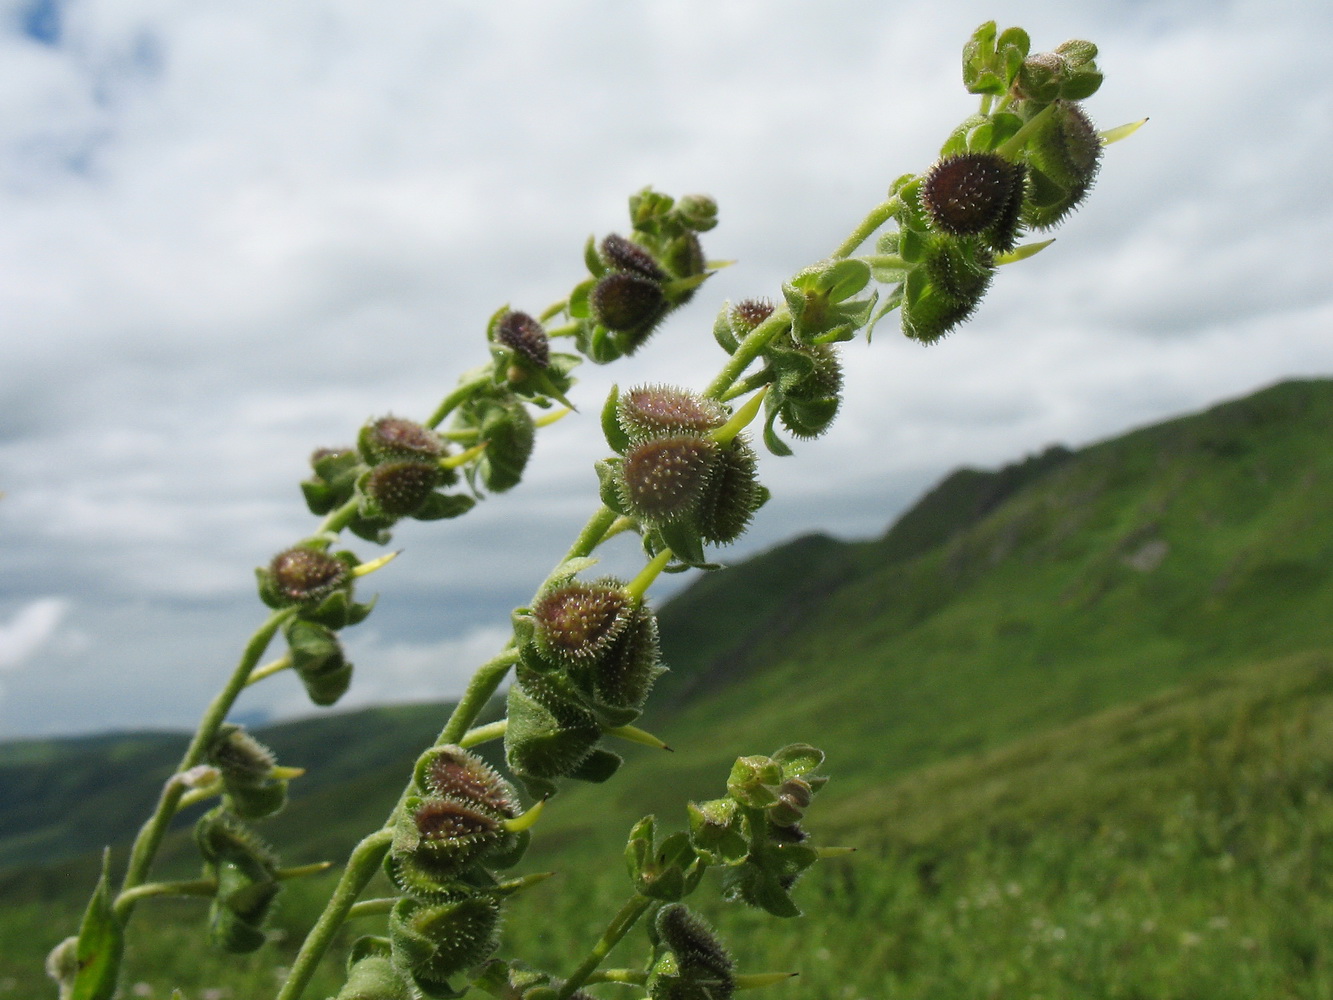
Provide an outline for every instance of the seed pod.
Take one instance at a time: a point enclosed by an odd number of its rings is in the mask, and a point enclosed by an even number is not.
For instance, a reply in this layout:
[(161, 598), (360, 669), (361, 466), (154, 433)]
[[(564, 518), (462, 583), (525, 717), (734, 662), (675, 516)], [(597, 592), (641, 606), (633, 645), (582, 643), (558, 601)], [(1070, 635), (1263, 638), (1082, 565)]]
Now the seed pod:
[(416, 785), (423, 793), (467, 804), (496, 818), (513, 818), (520, 807), (514, 787), (478, 756), (453, 744), (429, 749), (419, 760), (416, 767)]
[(1099, 168), (1102, 144), (1093, 124), (1077, 103), (1057, 100), (1050, 107), (1050, 116), (1041, 125), (1026, 148), (1031, 172), (1023, 214), (1024, 223), (1038, 229), (1048, 229), (1059, 223), (1080, 204), (1090, 190)]
[(643, 706), (654, 682), (666, 669), (662, 667), (656, 617), (641, 602), (635, 602), (628, 615), (629, 621), (612, 647), (590, 669), (594, 697), (599, 705), (617, 708), (638, 710)]
[(757, 480), (757, 456), (749, 445), (738, 436), (728, 447), (719, 449), (695, 515), (695, 524), (702, 540), (717, 544), (728, 544), (744, 533), (755, 513), (768, 497), (768, 492)]
[(283, 630), (288, 643), (293, 668), (300, 678), (314, 704), (324, 706), (333, 704), (347, 691), (354, 668), (346, 660), (342, 646), (333, 630), (323, 625), (297, 618), (287, 623)]
[(509, 687), (506, 734), (504, 738), (507, 768), (517, 776), (545, 781), (571, 774), (588, 758), (603, 733), (593, 714), (581, 705), (527, 690), (524, 680)]
[(388, 461), (405, 460), (434, 461), (448, 453), (445, 443), (435, 432), (415, 422), (391, 416), (386, 416), (366, 424), (358, 434), (358, 449), (365, 462), (372, 465)]
[(394, 907), (388, 924), (396, 963), (429, 991), (432, 986), (448, 985), (446, 980), (486, 960), (497, 948), (501, 906), (493, 897), (481, 895), (445, 903), (425, 903), (412, 899), (402, 899)]
[(535, 368), (545, 368), (549, 365), (550, 357), (549, 339), (542, 325), (534, 318), (523, 312), (509, 311), (502, 316), (495, 328), (496, 341), (512, 350)]
[(982, 299), (993, 277), (995, 268), (991, 254), (987, 251), (973, 248), (970, 244), (945, 237), (934, 241), (928, 250), (924, 266), (930, 282), (958, 304), (966, 307), (969, 313)]
[(570, 583), (547, 592), (534, 605), (532, 614), (536, 624), (534, 636), (538, 648), (553, 661), (569, 668), (579, 668), (597, 660), (612, 646), (629, 621), (631, 602), (620, 585), (613, 583), (586, 584)]
[(656, 921), (657, 934), (671, 951), (656, 962), (648, 981), (649, 996), (654, 1000), (728, 1000), (735, 991), (735, 971), (734, 961), (714, 933), (703, 920), (678, 902), (662, 907)]
[(300, 484), (307, 505), (313, 514), (321, 516), (340, 506), (351, 498), (361, 467), (359, 454), (351, 448), (330, 449), (317, 449), (309, 458), (314, 475)]
[[(675, 278), (686, 278), (703, 274), (706, 269), (706, 261), (700, 241), (695, 233), (689, 232), (669, 242), (665, 250), (663, 263)], [(676, 304), (681, 304), (694, 295), (692, 289), (676, 299)]]
[(704, 232), (713, 229), (717, 224), (718, 207), (716, 201), (708, 195), (694, 194), (682, 196), (675, 207), (675, 213), (683, 225), (696, 232)]
[(783, 367), (777, 387), (778, 414), (785, 428), (795, 437), (809, 439), (819, 436), (829, 428), (840, 407), (843, 379), (842, 366), (835, 346), (831, 344), (793, 344), (788, 348), (804, 362), (800, 368), (793, 364)]
[(703, 434), (723, 425), (727, 418), (725, 410), (716, 402), (679, 388), (661, 385), (648, 385), (634, 388), (620, 395), (617, 402), (617, 422), (631, 441), (638, 441), (651, 436), (684, 432)]
[(417, 460), (388, 461), (376, 465), (363, 476), (359, 483), (364, 498), (371, 502), (363, 504), (362, 515), (369, 518), (384, 517), (394, 519), (413, 516), (422, 510), (437, 488), (445, 483), (446, 473), (437, 463)]
[(604, 239), (600, 247), (600, 256), (606, 267), (612, 270), (636, 274), (656, 284), (666, 281), (668, 276), (648, 250), (638, 244), (616, 234), (611, 234)]
[(396, 969), (387, 955), (372, 954), (350, 964), (346, 983), (333, 1000), (414, 1000), (415, 992), (405, 976)]
[(1016, 238), (1018, 217), (1022, 205), (1025, 171), (1022, 167), (993, 152), (968, 152), (944, 158), (936, 163), (927, 173), (920, 187), (920, 202), (934, 226), (954, 236), (984, 236), (988, 245), (1000, 250), (1011, 249)]
[(774, 307), (772, 303), (766, 300), (756, 299), (745, 299), (732, 308), (731, 317), (732, 329), (738, 337), (743, 337), (754, 330), (773, 313)]
[(710, 438), (693, 434), (676, 434), (646, 440), (632, 447), (626, 455), (621, 468), (623, 505), (636, 517), (653, 526), (684, 520), (692, 516), (705, 494), (720, 446)]
[(667, 312), (667, 302), (660, 285), (655, 281), (635, 273), (613, 272), (602, 277), (590, 292), (589, 300), (595, 319), (609, 330), (631, 335), (635, 341), (634, 347), (650, 333)]
[(480, 436), (488, 445), (476, 464), (477, 474), (485, 488), (493, 492), (504, 492), (519, 483), (535, 446), (536, 428), (531, 415), (521, 401), (511, 393), (479, 401), (477, 422)]
[(295, 604), (310, 605), (316, 604), (350, 582), (350, 567), (343, 559), (330, 555), (320, 550), (298, 546), (285, 550), (274, 557), (267, 569), (258, 570), (261, 597), (271, 606), (280, 608)]

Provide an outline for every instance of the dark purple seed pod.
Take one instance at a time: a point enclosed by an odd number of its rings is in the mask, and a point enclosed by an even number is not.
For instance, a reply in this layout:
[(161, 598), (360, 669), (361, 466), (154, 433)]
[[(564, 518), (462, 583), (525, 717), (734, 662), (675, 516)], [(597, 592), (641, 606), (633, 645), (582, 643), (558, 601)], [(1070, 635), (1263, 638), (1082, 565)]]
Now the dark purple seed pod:
[(417, 785), (424, 793), (473, 806), (478, 810), (498, 818), (512, 818), (519, 812), (519, 802), (515, 789), (488, 764), (474, 754), (455, 745), (446, 745), (430, 749), (420, 760), (417, 767)]
[(737, 337), (743, 337), (754, 330), (774, 312), (774, 305), (766, 299), (745, 299), (733, 307), (730, 318), (732, 329)]
[(628, 272), (613, 272), (600, 279), (591, 291), (589, 299), (595, 318), (604, 326), (613, 331), (642, 335), (646, 335), (665, 314), (667, 305), (662, 289), (656, 281)]
[(595, 661), (613, 645), (629, 621), (631, 602), (618, 583), (607, 582), (594, 584), (570, 583), (547, 592), (533, 605), (532, 614), (535, 624), (535, 637), (538, 647), (553, 659), (568, 667), (576, 667)]
[(362, 428), (358, 438), (358, 449), (366, 462), (372, 465), (388, 461), (413, 459), (421, 461), (430, 461), (444, 456), (447, 449), (445, 443), (431, 430), (415, 422), (391, 416), (386, 416), (369, 423)]
[(706, 491), (720, 446), (712, 439), (694, 434), (679, 434), (645, 440), (628, 450), (621, 467), (623, 482), (622, 498), (629, 512), (651, 524), (667, 523), (687, 518), (694, 514)]
[(633, 273), (657, 283), (668, 280), (668, 276), (652, 255), (642, 246), (616, 234), (610, 234), (600, 244), (600, 256), (607, 267), (616, 271)]
[(717, 402), (679, 388), (661, 385), (650, 385), (632, 388), (619, 396), (617, 404), (617, 420), (625, 434), (633, 441), (646, 437), (684, 432), (705, 433), (723, 425), (728, 417), (725, 411)]
[(704, 995), (722, 1000), (733, 992), (735, 977), (735, 962), (717, 935), (703, 919), (679, 902), (663, 906), (656, 919), (656, 929), (661, 939), (676, 957), (680, 976), (683, 980), (701, 985), (706, 982), (710, 988)]
[(944, 158), (929, 169), (920, 188), (921, 205), (936, 227), (955, 236), (979, 235), (992, 230), (1000, 221), (1013, 212), (1012, 206), (1016, 196), (1021, 199), (1022, 179), (1020, 167), (994, 152), (970, 152)]
[(640, 708), (644, 704), (655, 680), (663, 671), (656, 617), (641, 603), (636, 603), (631, 611), (628, 624), (610, 650), (594, 666), (592, 681), (595, 695), (603, 704), (618, 708)]
[(505, 835), (500, 820), (463, 803), (449, 799), (432, 797), (418, 800), (412, 806), (410, 816), (422, 849), (433, 854), (452, 855), (463, 849), (496, 840)]
[(394, 518), (409, 517), (418, 512), (445, 478), (445, 473), (437, 463), (412, 460), (385, 463), (377, 465), (367, 473), (362, 485), (363, 490), (378, 506), (384, 514)]
[(279, 596), (293, 603), (312, 603), (321, 600), (345, 584), (351, 571), (343, 561), (320, 551), (297, 547), (280, 552), (271, 562), (268, 571), (274, 588)]
[(526, 313), (512, 311), (504, 314), (496, 326), (495, 335), (497, 342), (512, 350), (536, 368), (546, 368), (549, 364), (549, 339), (543, 327), (537, 320)]

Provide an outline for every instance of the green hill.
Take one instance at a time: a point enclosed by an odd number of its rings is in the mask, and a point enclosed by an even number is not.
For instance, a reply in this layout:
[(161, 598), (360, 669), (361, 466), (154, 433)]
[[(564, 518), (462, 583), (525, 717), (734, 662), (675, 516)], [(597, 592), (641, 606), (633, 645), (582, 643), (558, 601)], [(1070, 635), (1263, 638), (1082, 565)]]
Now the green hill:
[[(679, 821), (684, 798), (719, 795), (731, 758), (802, 739), (828, 749), (833, 780), (814, 810), (813, 829), (863, 846), (862, 861), (832, 865), (800, 890), (834, 925), (827, 944), (730, 915), (718, 922), (742, 927), (753, 963), (801, 964), (807, 996), (1327, 996), (1333, 989), (1326, 944), (1333, 914), (1327, 903), (1333, 774), (1333, 525), (1327, 499), (1333, 486), (1333, 381), (1297, 381), (1074, 452), (1056, 449), (996, 472), (961, 471), (945, 479), (878, 540), (853, 544), (808, 536), (696, 583), (661, 609), (664, 648), (673, 667), (646, 723), (677, 749), (671, 756), (627, 747), (628, 765), (606, 787), (569, 787), (548, 808), (531, 864), (568, 869), (580, 858), (609, 857), (606, 893), (622, 893), (615, 854), (630, 823), (648, 811)], [(378, 729), (356, 714), (273, 728), (263, 735), (287, 761), (314, 766), (294, 804), (268, 830), (291, 861), (337, 852), (382, 816), (442, 710), (421, 706), (418, 730), (385, 713)], [(70, 787), (83, 780), (60, 745), (0, 746), (0, 802), (26, 788), (25, 819), (0, 809), (0, 859), (20, 863), (54, 841), (40, 776), (59, 761)], [(553, 891), (543, 904), (543, 930), (521, 940), (533, 959), (564, 955), (606, 915), (582, 892), (571, 901)], [(17, 902), (49, 897), (77, 866), (0, 875), (0, 892)], [(162, 746), (145, 738), (123, 750), (131, 771)], [(297, 926), (309, 907), (296, 892), (284, 918)], [(54, 903), (23, 903), (19, 913), (52, 916)]]

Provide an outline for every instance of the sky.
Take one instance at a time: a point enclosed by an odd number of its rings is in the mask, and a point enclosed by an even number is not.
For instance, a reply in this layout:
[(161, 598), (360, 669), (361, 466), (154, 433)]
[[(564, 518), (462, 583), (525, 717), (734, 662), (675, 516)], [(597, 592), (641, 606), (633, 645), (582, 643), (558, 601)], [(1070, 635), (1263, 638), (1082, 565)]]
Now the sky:
[[(505, 639), (508, 609), (524, 603), (594, 508), (598, 409), (613, 382), (705, 386), (724, 359), (709, 333), (722, 301), (778, 294), (781, 281), (833, 249), (901, 174), (926, 169), (951, 128), (977, 106), (959, 83), (960, 45), (982, 20), (1025, 26), (1039, 50), (1076, 36), (1097, 42), (1106, 82), (1086, 107), (1100, 128), (1151, 117), (1133, 138), (1110, 147), (1093, 194), (1039, 256), (1003, 269), (974, 319), (931, 349), (901, 338), (893, 318), (844, 351), (848, 390), (838, 422), (827, 435), (761, 467), (774, 498), (725, 562), (810, 531), (869, 538), (952, 467), (1001, 465), (1056, 442), (1077, 446), (1289, 378), (1332, 375), (1333, 83), (1324, 71), (1333, 7), (1280, 0), (1163, 0), (1102, 3), (814, 0), (399, 1), (389, 9), (346, 0), (174, 3), (167, 0), (0, 0), (0, 601), (0, 739), (134, 728), (191, 727), (262, 616), (252, 570), (314, 528), (297, 488), (312, 448), (350, 443), (363, 420), (386, 414), (424, 418), (464, 370), (485, 360), (485, 321), (501, 305), (537, 312), (581, 279), (584, 240), (626, 228), (625, 198), (644, 186), (717, 198), (721, 224), (705, 237), (709, 258), (733, 260), (633, 358), (604, 369), (585, 364), (572, 397), (581, 412), (543, 431), (525, 483), (456, 521), (402, 526), (393, 542), (404, 554), (360, 586), (381, 599), (369, 621), (344, 634), (358, 671), (345, 705), (451, 697)], [(240, 715), (282, 717), (311, 712), (295, 679), (281, 674), (245, 693)], [(639, 559), (631, 543), (608, 552), (607, 570), (632, 575)]]

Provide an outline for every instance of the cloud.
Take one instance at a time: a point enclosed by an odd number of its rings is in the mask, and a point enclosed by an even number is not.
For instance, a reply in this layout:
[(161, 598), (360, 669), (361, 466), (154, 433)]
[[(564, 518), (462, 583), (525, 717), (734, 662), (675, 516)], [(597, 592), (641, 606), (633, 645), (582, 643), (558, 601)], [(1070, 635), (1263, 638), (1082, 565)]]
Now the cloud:
[(8, 624), (0, 625), (0, 670), (14, 670), (23, 666), (44, 646), (51, 640), (69, 608), (68, 601), (58, 598), (42, 598), (23, 605), (14, 613)]
[[(535, 311), (568, 293), (588, 234), (625, 228), (624, 197), (649, 183), (675, 193), (705, 189), (720, 199), (721, 225), (706, 237), (709, 256), (736, 259), (637, 356), (613, 367), (580, 370), (579, 414), (543, 432), (527, 482), (457, 522), (403, 527), (404, 557), (362, 586), (384, 596), (370, 623), (382, 636), (357, 661), (362, 678), (377, 677), (374, 661), (463, 641), (525, 600), (591, 511), (598, 407), (613, 382), (706, 383), (722, 358), (707, 332), (721, 299), (777, 294), (781, 280), (834, 247), (898, 174), (927, 166), (951, 125), (976, 106), (957, 84), (957, 51), (970, 29), (993, 13), (982, 0), (953, 0), (923, 8), (856, 0), (775, 0), (469, 5), (404, 0), (390, 17), (350, 0), (198, 6), (145, 0), (13, 4), (0, 32), (0, 286), (6, 360), (0, 372), (1, 566), (13, 608), (49, 598), (68, 601), (98, 658), (44, 646), (49, 670), (14, 672), (0, 716), (5, 733), (141, 724), (190, 724), (256, 618), (252, 569), (314, 527), (296, 489), (312, 447), (349, 443), (366, 417), (427, 414), (463, 369), (484, 360), (484, 322), (503, 303)], [(1333, 239), (1333, 208), (1317, 195), (1333, 150), (1333, 85), (1314, 76), (1333, 14), (1312, 4), (1166, 2), (1081, 8), (1024, 0), (1008, 11), (1043, 48), (1071, 35), (1097, 40), (1108, 83), (1088, 104), (1102, 126), (1151, 115), (1150, 126), (1109, 153), (1095, 192), (1044, 254), (1003, 271), (975, 321), (931, 351), (901, 339), (887, 319), (871, 345), (847, 345), (847, 399), (838, 424), (794, 459), (762, 462), (774, 499), (730, 559), (803, 530), (870, 534), (954, 464), (996, 464), (1058, 440), (1075, 445), (1286, 376), (1333, 372), (1326, 248)], [(630, 575), (639, 556), (630, 539), (610, 551), (605, 570)]]

